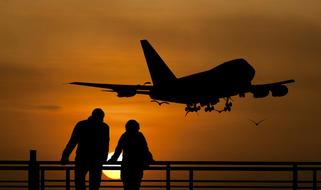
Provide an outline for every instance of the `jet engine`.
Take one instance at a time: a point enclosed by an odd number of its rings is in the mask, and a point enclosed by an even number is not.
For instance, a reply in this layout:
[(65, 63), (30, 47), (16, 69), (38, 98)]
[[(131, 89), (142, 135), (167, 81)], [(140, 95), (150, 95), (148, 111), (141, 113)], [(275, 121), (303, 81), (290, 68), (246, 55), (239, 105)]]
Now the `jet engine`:
[(253, 89), (252, 88), (253, 97), (256, 98), (263, 98), (269, 95), (269, 90), (270, 89), (261, 87), (257, 87)]
[(115, 91), (117, 92), (117, 96), (120, 97), (131, 97), (136, 95), (137, 91), (134, 89), (123, 89)]
[(276, 86), (271, 89), (272, 95), (274, 97), (278, 97), (285, 96), (288, 92), (288, 88), (284, 85), (278, 85), (280, 86)]

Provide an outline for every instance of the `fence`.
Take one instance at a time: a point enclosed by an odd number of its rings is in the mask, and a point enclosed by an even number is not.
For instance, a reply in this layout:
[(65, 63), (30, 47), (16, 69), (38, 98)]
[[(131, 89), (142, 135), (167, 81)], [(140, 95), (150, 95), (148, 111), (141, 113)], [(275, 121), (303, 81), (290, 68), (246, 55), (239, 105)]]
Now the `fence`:
[[(321, 169), (321, 162), (251, 162), (211, 161), (202, 161), (198, 162), (190, 161), (157, 161), (148, 168), (145, 173), (149, 171), (163, 173), (159, 179), (149, 179), (144, 176), (141, 189), (164, 189), (168, 190), (181, 189), (186, 189), (190, 190), (199, 189), (291, 189), (295, 190), (300, 189), (311, 189), (316, 190), (320, 184), (318, 180), (318, 173)], [(38, 161), (36, 155), (36, 151), (32, 150), (30, 153), (30, 161), (0, 161), (0, 171), (4, 176), (9, 173), (15, 171), (21, 171), (26, 173), (25, 178), (13, 179), (6, 179), (0, 178), (0, 189), (15, 189), (42, 190), (52, 188), (69, 190), (74, 187), (73, 178), (74, 163), (62, 166), (59, 161)], [(102, 188), (108, 188), (121, 189), (122, 187), (120, 180), (113, 180), (103, 180)], [(47, 174), (52, 171), (59, 171), (63, 173), (63, 179), (48, 179)], [(119, 167), (104, 166), (104, 169), (111, 170), (117, 170)], [(176, 172), (180, 173), (179, 179), (175, 174)], [(223, 176), (225, 179), (218, 179)], [(185, 176), (183, 180), (181, 176)]]

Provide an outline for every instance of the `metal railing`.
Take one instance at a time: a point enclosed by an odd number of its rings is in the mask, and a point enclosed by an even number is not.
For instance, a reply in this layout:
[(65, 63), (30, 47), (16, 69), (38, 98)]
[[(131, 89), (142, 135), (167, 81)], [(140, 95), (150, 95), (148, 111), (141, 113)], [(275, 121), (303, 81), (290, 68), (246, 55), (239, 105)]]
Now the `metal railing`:
[[(168, 190), (181, 189), (186, 189), (190, 190), (199, 189), (291, 189), (295, 190), (300, 189), (311, 189), (315, 190), (319, 189), (321, 181), (318, 181), (318, 173), (321, 169), (321, 162), (257, 162), (213, 161), (157, 161), (150, 166), (145, 172), (157, 172), (157, 178), (145, 175), (143, 180), (141, 189), (164, 189)], [(74, 188), (74, 181), (73, 177), (74, 163), (72, 162), (66, 165), (61, 165), (59, 161), (38, 161), (36, 155), (36, 150), (30, 151), (30, 161), (0, 161), (0, 189), (24, 189), (35, 190), (54, 189), (52, 188), (68, 190)], [(107, 188), (122, 189), (122, 184), (120, 180), (114, 180), (110, 179), (102, 181), (102, 189)], [(48, 178), (50, 172), (60, 172), (59, 178)], [(6, 176), (11, 172), (22, 172), (22, 174), (11, 176), (9, 180)], [(119, 167), (103, 166), (107, 170), (119, 170)]]

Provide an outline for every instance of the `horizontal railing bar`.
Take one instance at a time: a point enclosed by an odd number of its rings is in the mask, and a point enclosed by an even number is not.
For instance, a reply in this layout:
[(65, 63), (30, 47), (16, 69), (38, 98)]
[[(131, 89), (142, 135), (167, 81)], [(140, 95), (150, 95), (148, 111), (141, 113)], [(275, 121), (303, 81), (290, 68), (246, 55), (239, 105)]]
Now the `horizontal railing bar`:
[[(293, 167), (185, 167), (171, 166), (170, 169), (174, 171), (194, 170), (195, 171), (272, 171), (276, 172), (289, 171), (293, 171)], [(70, 170), (74, 170), (74, 166), (41, 166), (38, 168), (48, 170), (64, 170), (68, 169)], [(27, 170), (28, 167), (14, 166), (0, 166), (0, 170)], [(308, 167), (297, 167), (296, 170), (300, 171), (304, 171), (321, 170), (321, 167), (316, 167), (312, 168)], [(144, 170), (166, 170), (166, 167), (149, 167), (151, 168), (147, 168)], [(122, 168), (120, 167), (103, 167), (104, 170), (119, 170)]]
[[(292, 181), (288, 180), (195, 180), (192, 182), (199, 183), (292, 183)], [(25, 183), (28, 181), (24, 180), (2, 180), (4, 181), (0, 181), (0, 183)], [(156, 183), (166, 182), (166, 180), (142, 180), (142, 182), (154, 182)], [(43, 181), (46, 182), (64, 182), (67, 180), (59, 180), (51, 179), (47, 179)], [(120, 180), (102, 180), (102, 182), (115, 183), (123, 182)], [(300, 184), (303, 183), (312, 183), (313, 181), (306, 180), (302, 180), (297, 182)], [(189, 182), (189, 180), (170, 180), (170, 182)], [(70, 182), (74, 182), (74, 180), (70, 180)], [(317, 181), (317, 183), (321, 183), (321, 181)], [(88, 182), (88, 180), (85, 181)]]
[[(288, 180), (283, 180), (285, 181), (279, 180), (195, 180), (192, 182), (197, 183), (292, 183), (292, 181)], [(0, 181), (0, 183), (26, 183), (29, 181), (15, 180), (8, 180), (4, 181)], [(162, 182), (166, 182), (166, 180), (142, 180), (142, 182), (148, 182), (152, 183), (153, 182), (157, 183)], [(102, 180), (102, 182), (115, 183), (117, 182), (118, 183), (122, 181), (120, 180)], [(44, 182), (64, 182), (67, 180), (44, 180)], [(188, 180), (170, 180), (170, 182), (184, 182), (186, 183), (190, 181)], [(314, 182), (312, 181), (304, 180), (306, 181), (301, 180), (303, 181), (298, 181), (298, 184), (310, 183)], [(74, 182), (74, 180), (69, 180), (72, 182)], [(319, 183), (317, 184), (321, 183), (321, 181), (316, 182)]]
[[(152, 164), (155, 165), (169, 165), (167, 164), (174, 165), (176, 164), (181, 165), (185, 165), (183, 164), (190, 165), (238, 165), (321, 165), (321, 162), (294, 162), (296, 161), (290, 162), (283, 162), (277, 161), (273, 162), (263, 161), (156, 161)], [(43, 164), (56, 164), (58, 165), (62, 163), (59, 161), (38, 161), (38, 163)], [(112, 165), (121, 164), (121, 162), (116, 162), (112, 164), (106, 162), (102, 164), (107, 165)], [(23, 161), (0, 161), (0, 165), (3, 162), (23, 162), (27, 163), (29, 162)], [(72, 161), (71, 161), (67, 163), (69, 164), (73, 164), (76, 162)]]
[[(237, 170), (250, 171), (256, 170), (261, 171), (293, 171), (293, 167), (253, 167), (249, 166), (235, 167), (229, 166), (231, 167), (218, 166), (198, 167), (194, 166), (196, 167), (190, 166), (192, 167), (184, 166), (170, 166), (171, 171), (172, 170), (192, 170), (197, 171), (197, 170), (201, 171), (212, 170), (223, 170), (230, 171), (232, 170), (239, 171)], [(64, 170), (68, 169), (70, 170), (74, 170), (74, 166), (39, 166), (40, 169), (49, 170)], [(0, 166), (0, 170), (14, 170), (18, 169), (23, 170), (27, 168), (29, 168), (25, 166)], [(311, 171), (315, 170), (317, 171), (321, 171), (321, 167), (296, 167), (296, 170), (301, 171)], [(119, 166), (103, 166), (103, 170), (119, 170), (122, 168)], [(150, 167), (143, 169), (146, 170), (165, 170), (168, 168), (166, 167), (158, 167), (150, 166)]]
[[(283, 186), (277, 185), (279, 186), (273, 185), (268, 186), (256, 185), (233, 185), (215, 185), (207, 186), (195, 185), (192, 187), (199, 188), (292, 188), (292, 186)], [(160, 188), (164, 188), (167, 186), (165, 185), (143, 185), (140, 187), (145, 188), (153, 188), (151, 187)], [(27, 186), (17, 185), (13, 186), (5, 185), (7, 186), (0, 186), (0, 188), (12, 188), (29, 187)], [(118, 188), (122, 187), (122, 185), (103, 185), (100, 187)], [(188, 185), (171, 185), (171, 187), (176, 188), (187, 188), (190, 186)], [(66, 187), (63, 185), (46, 185), (45, 187), (51, 188), (56, 187)], [(307, 186), (305, 187), (297, 187), (300, 189), (312, 188), (312, 186)], [(74, 187), (72, 184), (70, 187)]]
[[(212, 189), (231, 189), (235, 188), (242, 189), (258, 189), (256, 188), (265, 189), (292, 189), (292, 186), (274, 186), (268, 187), (262, 186), (255, 186), (251, 187), (241, 186), (206, 186), (202, 187), (193, 187), (195, 188)], [(5, 188), (29, 188), (26, 186), (16, 186), (18, 187), (13, 186), (9, 186), (7, 187), (0, 187), (0, 189)], [(161, 188), (165, 189), (167, 187), (165, 186), (157, 186), (149, 187), (142, 187), (144, 188)], [(188, 186), (170, 186), (173, 188), (183, 188), (185, 189), (190, 187)], [(65, 186), (51, 186), (47, 187), (46, 185), (46, 188), (65, 188)], [(122, 186), (109, 186), (105, 188), (122, 188)], [(310, 189), (313, 187), (298, 187), (298, 189)], [(100, 187), (104, 188), (106, 187), (102, 186)], [(71, 186), (69, 187), (73, 187), (75, 186)]]
[(26, 188), (29, 186), (21, 186), (18, 185), (14, 186), (1, 186), (0, 188)]
[(0, 166), (0, 170), (26, 170), (29, 168), (26, 166)]
[[(222, 186), (192, 186), (195, 188), (292, 188), (292, 186), (254, 186), (239, 186), (233, 185), (235, 186), (229, 185), (231, 186), (226, 185), (224, 186), (220, 185)], [(167, 187), (165, 185), (163, 186), (157, 185), (159, 186), (147, 185), (142, 185), (141, 188), (163, 188)], [(121, 188), (124, 186), (120, 185), (117, 186), (113, 185), (101, 185), (102, 188), (106, 187), (107, 188)], [(62, 185), (48, 185), (44, 187), (51, 188), (63, 188), (66, 186)], [(23, 187), (24, 188), (29, 187), (27, 186), (1, 186), (0, 188), (19, 188)], [(187, 188), (190, 186), (188, 185), (173, 185), (170, 187), (175, 188)], [(298, 187), (299, 189), (310, 188), (312, 187)], [(74, 185), (70, 185), (70, 187), (75, 187)], [(88, 188), (88, 185), (87, 186)]]
[(26, 164), (24, 165), (29, 164), (30, 161), (22, 160), (1, 160), (0, 163), (0, 165), (7, 164), (21, 164), (19, 165), (24, 164)]
[[(240, 189), (245, 188), (249, 189), (253, 188), (258, 189), (256, 188), (265, 189), (282, 188), (286, 189), (290, 189), (293, 187), (291, 186), (192, 186), (195, 188), (232, 188), (236, 188)], [(0, 188), (26, 188), (29, 186), (1, 186)], [(53, 185), (49, 186), (46, 186), (46, 188), (65, 188), (65, 186), (61, 185)], [(166, 188), (166, 186), (141, 186), (141, 188)], [(121, 188), (124, 186), (100, 186), (103, 188)], [(187, 188), (190, 186), (177, 186), (173, 185), (175, 186), (171, 186), (171, 188)], [(298, 189), (310, 189), (313, 187), (298, 187)], [(69, 186), (73, 188), (76, 186)]]
[[(294, 181), (288, 180), (193, 180), (194, 183), (291, 183)], [(166, 180), (142, 180), (142, 182), (166, 182)], [(184, 180), (170, 180), (170, 182), (189, 182), (188, 178), (187, 180), (183, 179)], [(302, 181), (298, 181), (298, 183), (311, 183), (314, 181), (304, 180), (300, 180)], [(317, 183), (321, 183), (321, 181), (317, 181)], [(112, 182), (110, 181), (105, 181), (108, 182)]]
[[(294, 169), (291, 167), (183, 167), (171, 166), (170, 169), (173, 170), (186, 170), (203, 171), (223, 171), (221, 170), (228, 171), (291, 171)], [(299, 171), (299, 168), (298, 169)]]
[[(274, 189), (278, 188), (279, 189), (291, 189), (294, 187), (290, 186), (194, 186), (194, 188), (212, 188), (210, 189), (215, 188), (230, 188), (247, 189)], [(298, 187), (298, 189), (310, 189), (313, 187)]]
[(29, 181), (26, 180), (0, 180), (0, 183), (25, 183)]

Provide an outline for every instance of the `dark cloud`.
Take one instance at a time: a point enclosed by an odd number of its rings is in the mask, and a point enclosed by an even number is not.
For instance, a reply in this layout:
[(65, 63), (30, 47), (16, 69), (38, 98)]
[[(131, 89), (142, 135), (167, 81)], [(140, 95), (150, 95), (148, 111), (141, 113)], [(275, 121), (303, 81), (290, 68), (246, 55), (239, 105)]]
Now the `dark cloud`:
[(24, 91), (37, 91), (37, 89), (44, 89), (48, 86), (50, 86), (53, 78), (53, 73), (55, 73), (55, 69), (51, 68), (44, 68), (40, 66), (20, 64), (8, 62), (0, 62), (0, 77), (1, 81), (5, 81), (0, 84), (1, 90), (7, 91), (16, 90), (21, 92)]
[(47, 75), (45, 74), (47, 73), (43, 70), (38, 69), (34, 67), (22, 64), (18, 64), (13, 62), (0, 62), (0, 76), (2, 77), (6, 77), (16, 79), (20, 78), (25, 80), (26, 79), (32, 78), (36, 78)]
[(43, 110), (54, 111), (62, 109), (62, 107), (58, 105), (54, 105), (49, 104), (45, 105), (41, 105), (31, 106), (36, 109)]

